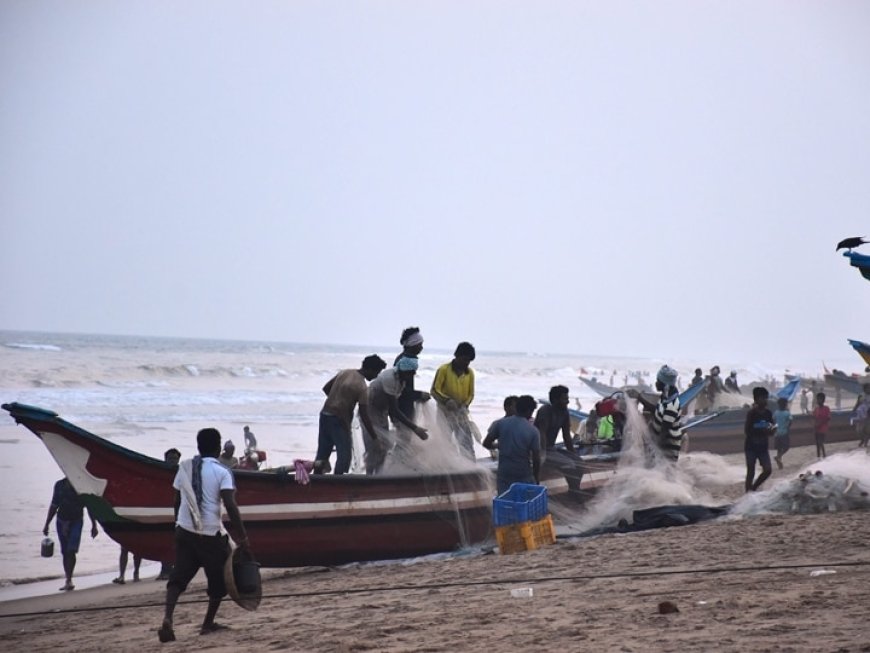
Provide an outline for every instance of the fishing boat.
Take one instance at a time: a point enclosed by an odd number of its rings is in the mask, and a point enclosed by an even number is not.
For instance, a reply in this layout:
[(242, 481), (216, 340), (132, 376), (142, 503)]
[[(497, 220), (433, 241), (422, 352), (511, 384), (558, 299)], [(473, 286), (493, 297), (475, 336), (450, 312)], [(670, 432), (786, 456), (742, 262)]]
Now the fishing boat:
[(862, 388), (863, 378), (848, 375), (838, 370), (832, 372), (824, 375), (824, 389), (828, 392), (839, 393), (845, 393), (856, 396), (862, 394)]
[[(294, 469), (267, 472), (235, 470), (236, 494), (252, 549), (263, 567), (290, 567), (404, 558), (454, 550), (491, 541), (493, 534), (491, 510), (494, 493), (494, 465), (467, 472), (415, 475), (312, 475), (307, 485), (299, 483)], [(14, 402), (1, 406), (19, 423), (39, 437), (105, 532), (128, 551), (150, 560), (173, 561), (174, 493), (172, 486), (176, 466), (126, 449), (61, 419), (55, 412)], [(555, 473), (541, 480), (553, 497), (568, 493), (568, 482)], [(603, 482), (596, 472), (583, 478), (587, 489)]]
[(848, 339), (849, 344), (862, 359), (867, 366), (870, 366), (870, 344), (860, 341), (852, 339)]
[(856, 252), (852, 252), (851, 249), (848, 251), (843, 253), (843, 256), (848, 258), (851, 266), (856, 267), (861, 274), (865, 279), (870, 280), (870, 256), (860, 254)]
[(577, 378), (599, 395), (603, 397), (609, 397), (616, 393), (626, 391), (632, 389), (636, 390), (640, 392), (649, 393), (656, 392), (647, 384), (641, 383), (626, 385), (618, 387), (605, 384), (599, 381), (594, 377), (590, 378), (580, 375)]
[[(705, 451), (722, 455), (742, 452), (745, 438), (744, 430), (748, 408), (724, 411), (716, 414), (715, 418), (701, 423), (693, 424), (688, 437), (688, 452)], [(795, 447), (815, 445), (814, 417), (810, 414), (794, 414), (789, 434), (790, 446)], [(845, 410), (831, 412), (831, 420), (826, 442), (831, 443), (857, 440), (855, 429), (851, 422), (852, 411)]]
[[(708, 452), (723, 455), (743, 452), (745, 436), (744, 430), (746, 418), (749, 408), (748, 404), (740, 408), (724, 409), (697, 415), (685, 416), (682, 428), (686, 434), (687, 452)], [(833, 410), (826, 442), (847, 442), (858, 438), (851, 420), (854, 413), (850, 410)], [(810, 414), (794, 414), (790, 432), (790, 447), (815, 445), (814, 417)], [(793, 401), (800, 388), (802, 379), (795, 377), (772, 394), (771, 402), (781, 398), (789, 402)], [(600, 463), (607, 453), (618, 459), (619, 442), (612, 444), (598, 444), (587, 447), (588, 451), (601, 452), (596, 462)], [(705, 384), (697, 384), (680, 393), (681, 405), (691, 407), (691, 403), (703, 388)]]

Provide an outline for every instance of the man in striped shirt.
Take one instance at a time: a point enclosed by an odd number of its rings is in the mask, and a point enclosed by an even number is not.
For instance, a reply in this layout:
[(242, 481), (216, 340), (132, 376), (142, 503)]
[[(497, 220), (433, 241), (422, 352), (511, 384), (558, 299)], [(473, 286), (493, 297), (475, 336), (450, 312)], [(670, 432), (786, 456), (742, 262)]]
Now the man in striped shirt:
[(683, 439), (683, 432), (681, 424), (681, 409), (679, 393), (676, 387), (677, 372), (665, 364), (657, 373), (656, 388), (661, 393), (659, 401), (655, 408), (651, 425), (656, 442), (664, 457), (674, 462), (678, 459)]
[(679, 456), (683, 440), (683, 432), (681, 424), (681, 409), (679, 393), (676, 387), (677, 371), (664, 364), (657, 374), (656, 381), (656, 388), (660, 393), (658, 404), (652, 404), (637, 392), (636, 397), (646, 409), (652, 412), (651, 426), (654, 443), (663, 457), (669, 461), (676, 462)]

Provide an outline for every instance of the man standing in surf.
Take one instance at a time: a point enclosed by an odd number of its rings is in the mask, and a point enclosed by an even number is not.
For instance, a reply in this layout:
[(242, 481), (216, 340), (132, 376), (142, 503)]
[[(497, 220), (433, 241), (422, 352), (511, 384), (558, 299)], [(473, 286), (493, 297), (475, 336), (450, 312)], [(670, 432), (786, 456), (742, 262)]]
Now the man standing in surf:
[[(75, 588), (72, 581), (77, 559), (77, 554), (80, 544), (83, 522), (84, 505), (73, 487), (67, 478), (63, 478), (55, 483), (51, 502), (42, 534), (47, 536), (52, 519), (56, 518), (56, 527), (61, 550), (66, 583), (59, 589), (63, 591), (70, 591)], [(91, 521), (91, 537), (96, 538), (98, 531), (96, 523), (88, 508), (88, 514)]]

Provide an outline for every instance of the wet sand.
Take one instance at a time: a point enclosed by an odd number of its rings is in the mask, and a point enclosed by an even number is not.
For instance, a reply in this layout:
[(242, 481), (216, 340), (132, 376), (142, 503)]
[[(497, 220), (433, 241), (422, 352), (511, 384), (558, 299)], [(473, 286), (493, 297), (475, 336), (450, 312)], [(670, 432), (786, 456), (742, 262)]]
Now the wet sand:
[[(870, 651), (866, 598), (870, 579), (870, 516), (866, 511), (832, 514), (722, 519), (690, 526), (637, 533), (564, 540), (540, 550), (506, 557), (496, 554), (373, 565), (264, 571), (264, 598), (257, 612), (246, 612), (228, 600), (222, 607), (218, 618), (233, 629), (200, 637), (198, 627), (205, 609), (204, 581), (199, 577), (183, 597), (176, 616), (176, 642), (160, 646), (156, 634), (162, 615), (163, 584), (152, 580), (0, 603), (0, 631), (6, 651), (270, 650), (351, 651), (526, 651), (530, 650), (671, 651)], [(808, 453), (795, 449), (788, 466), (797, 468)], [(532, 597), (514, 598), (511, 589), (532, 588)], [(660, 614), (659, 603), (672, 602), (679, 612)], [(774, 480), (794, 470), (775, 471)], [(2, 616), (30, 612), (40, 613), (32, 616)]]

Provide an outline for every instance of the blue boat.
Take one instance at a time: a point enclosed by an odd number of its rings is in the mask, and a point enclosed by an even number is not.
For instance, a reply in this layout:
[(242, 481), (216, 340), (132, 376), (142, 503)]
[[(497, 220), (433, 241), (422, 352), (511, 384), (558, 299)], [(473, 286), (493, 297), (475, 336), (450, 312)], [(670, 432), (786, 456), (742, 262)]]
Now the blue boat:
[(844, 256), (850, 259), (850, 265), (857, 268), (861, 274), (865, 279), (870, 280), (870, 256), (864, 255), (851, 251), (843, 252), (843, 256)]

